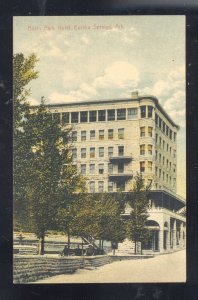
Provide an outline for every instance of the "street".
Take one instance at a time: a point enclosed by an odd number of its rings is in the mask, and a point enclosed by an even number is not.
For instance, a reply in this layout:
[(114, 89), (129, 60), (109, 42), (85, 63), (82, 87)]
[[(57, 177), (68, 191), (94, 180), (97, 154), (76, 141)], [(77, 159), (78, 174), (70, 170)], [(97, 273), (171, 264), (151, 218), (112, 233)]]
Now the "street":
[(186, 278), (186, 251), (182, 250), (174, 253), (161, 255), (156, 256), (152, 258), (140, 260), (129, 260), (114, 262), (110, 264), (99, 267), (97, 269), (91, 270), (82, 269), (78, 270), (73, 274), (67, 274), (55, 276), (38, 281), (34, 283), (120, 283), (155, 282), (185, 282)]

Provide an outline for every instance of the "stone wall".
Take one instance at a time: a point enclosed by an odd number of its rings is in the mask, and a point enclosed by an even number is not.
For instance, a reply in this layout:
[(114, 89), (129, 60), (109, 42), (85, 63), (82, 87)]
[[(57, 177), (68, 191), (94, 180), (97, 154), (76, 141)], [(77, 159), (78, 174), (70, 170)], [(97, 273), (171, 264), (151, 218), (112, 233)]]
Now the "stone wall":
[(14, 255), (13, 266), (13, 282), (16, 284), (21, 283), (25, 283), (34, 282), (40, 279), (46, 278), (52, 276), (63, 274), (72, 273), (81, 268), (93, 268), (101, 266), (112, 262), (111, 257), (107, 256), (85, 257), (57, 257), (41, 256), (27, 255), (29, 256)]

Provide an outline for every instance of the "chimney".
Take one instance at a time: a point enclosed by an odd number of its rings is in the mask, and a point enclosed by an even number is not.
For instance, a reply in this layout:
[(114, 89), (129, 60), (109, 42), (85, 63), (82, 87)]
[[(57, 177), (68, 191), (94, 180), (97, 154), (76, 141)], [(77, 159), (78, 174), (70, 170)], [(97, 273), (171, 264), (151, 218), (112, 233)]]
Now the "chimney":
[(138, 99), (138, 91), (135, 91), (131, 93), (131, 98), (134, 99)]

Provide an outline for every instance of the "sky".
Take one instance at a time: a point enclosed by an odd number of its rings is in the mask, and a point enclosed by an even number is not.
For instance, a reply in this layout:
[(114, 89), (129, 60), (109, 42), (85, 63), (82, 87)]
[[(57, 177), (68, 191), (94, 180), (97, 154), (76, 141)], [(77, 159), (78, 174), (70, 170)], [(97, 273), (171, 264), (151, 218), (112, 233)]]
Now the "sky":
[(185, 108), (186, 104), (185, 85), (185, 16), (97, 16), (31, 17), (27, 17), (14, 17), (14, 34), (13, 39), (14, 53), (22, 53), (26, 56), (32, 53), (36, 54), (39, 59), (36, 68), (39, 72), (39, 78), (30, 83), (31, 95), (28, 101), (32, 104), (39, 104), (42, 96), (46, 98), (46, 103), (64, 103), (74, 101), (122, 98), (129, 98), (132, 91), (138, 90), (140, 95), (150, 94), (157, 97), (161, 105), (180, 128), (178, 135), (178, 148), (177, 193), (185, 198), (186, 180), (186, 166)]

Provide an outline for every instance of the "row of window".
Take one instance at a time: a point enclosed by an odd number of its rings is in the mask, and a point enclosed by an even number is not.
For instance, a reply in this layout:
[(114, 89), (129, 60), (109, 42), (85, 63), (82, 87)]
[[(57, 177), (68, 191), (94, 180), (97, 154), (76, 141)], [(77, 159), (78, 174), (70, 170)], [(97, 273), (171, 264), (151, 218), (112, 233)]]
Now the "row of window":
[[(88, 137), (87, 131), (83, 130), (82, 132), (81, 130), (81, 141), (86, 141), (88, 138), (91, 140), (95, 140), (96, 138), (96, 131), (94, 130), (90, 130), (89, 135), (89, 137)], [(117, 131), (117, 135), (118, 139), (124, 139), (124, 128), (119, 128)], [(98, 132), (98, 136), (99, 140), (104, 140), (105, 138), (105, 130), (99, 130)], [(108, 139), (113, 139), (115, 138), (114, 134), (115, 130), (113, 129), (108, 129)], [(77, 135), (77, 131), (72, 131), (71, 136), (72, 141), (76, 141), (78, 140)]]
[(148, 129), (147, 127), (144, 126), (142, 127), (140, 127), (140, 137), (145, 137), (146, 135), (146, 129), (147, 128), (147, 131), (147, 136), (152, 137), (153, 135), (153, 127), (148, 127)]
[[(146, 151), (145, 152), (146, 147), (145, 144), (141, 144), (143, 145), (140, 145), (140, 155), (145, 155)], [(147, 148), (148, 154), (151, 155), (153, 154), (153, 146), (149, 144), (148, 143)]]
[[(119, 162), (116, 169), (114, 165), (110, 163), (108, 165), (108, 173), (111, 174), (112, 174), (114, 170), (118, 173), (124, 173), (124, 169), (125, 167), (124, 163), (120, 162)], [(96, 172), (96, 165), (94, 164), (89, 164), (88, 166), (90, 175), (91, 174), (95, 174)], [(105, 169), (104, 168), (104, 163), (100, 163), (99, 165), (98, 163), (98, 174), (104, 174)], [(81, 174), (86, 175), (87, 171), (87, 165), (85, 164), (81, 164)]]
[(157, 126), (161, 129), (163, 133), (167, 135), (170, 139), (176, 141), (176, 133), (172, 131), (166, 123), (156, 114), (155, 115), (155, 122)]
[(164, 180), (162, 181), (166, 181), (166, 183), (173, 184), (174, 187), (176, 183), (176, 178), (172, 178), (172, 176), (171, 176), (168, 174), (167, 174), (160, 169), (159, 170), (156, 166), (155, 170), (155, 174), (158, 178)]
[[(140, 164), (140, 172), (143, 173), (146, 171), (146, 162), (145, 161), (141, 161)], [(152, 165), (153, 165), (152, 161), (147, 161), (147, 172), (152, 172)]]
[[(96, 156), (96, 148), (94, 147), (90, 147), (89, 150), (89, 157), (91, 158), (95, 158)], [(117, 151), (117, 155), (120, 156), (124, 156), (124, 146), (118, 146)], [(105, 152), (104, 151), (104, 147), (98, 147), (98, 157), (104, 157)], [(81, 158), (86, 158), (87, 156), (87, 148), (81, 148), (80, 150), (81, 154)], [(73, 148), (72, 151), (72, 156), (73, 160), (77, 159), (77, 148)], [(108, 155), (109, 157), (113, 156), (114, 152), (114, 147), (108, 147)]]
[[(103, 121), (127, 120), (137, 119), (138, 115), (138, 108), (121, 108), (119, 109), (97, 110), (88, 111), (72, 112), (66, 112), (62, 113), (62, 124), (75, 123), (81, 123)], [(153, 116), (153, 107), (151, 106), (141, 106), (140, 109), (140, 114), (141, 118), (152, 118)], [(59, 124), (61, 121), (61, 113), (53, 113), (53, 119), (57, 121)]]
[[(96, 192), (96, 184), (97, 182), (97, 187), (98, 187), (97, 191), (100, 192), (104, 192), (105, 188), (104, 190), (104, 181), (90, 181), (89, 184), (89, 191), (92, 193)], [(116, 190), (119, 191), (125, 191), (125, 182), (118, 182), (113, 184), (113, 182), (109, 181), (108, 182), (108, 192), (113, 192), (114, 188), (115, 185)]]
[[(127, 120), (136, 119), (138, 115), (138, 109), (136, 108), (130, 108), (126, 109), (124, 108), (120, 108), (122, 109), (118, 109), (98, 110), (87, 111), (75, 112), (66, 112), (62, 113), (62, 125), (70, 123), (81, 123), (103, 121), (107, 121), (124, 120), (129, 119)], [(53, 113), (53, 119), (57, 121), (59, 124), (61, 121), (61, 114), (59, 113)]]
[(171, 170), (173, 166), (173, 171), (175, 174), (176, 170), (176, 164), (172, 164), (172, 162), (167, 159), (163, 156), (162, 155), (161, 153), (158, 153), (157, 149), (156, 152), (156, 161), (157, 161), (165, 166), (165, 164), (167, 169), (169, 168)]
[(176, 151), (174, 148), (172, 152), (172, 147), (162, 139), (163, 138), (159, 136), (158, 138), (158, 134), (156, 134), (156, 144), (161, 148), (168, 153), (169, 152), (171, 156), (172, 154), (175, 159), (176, 157)]

